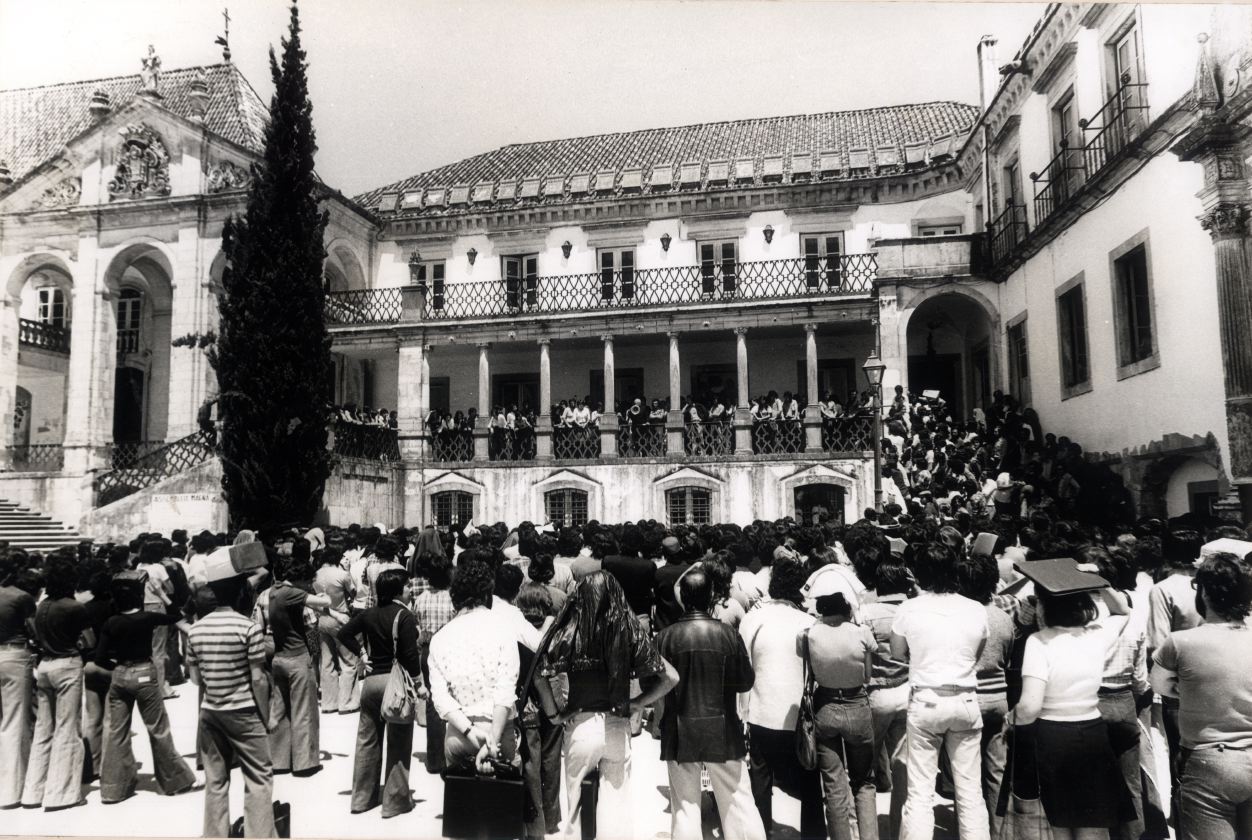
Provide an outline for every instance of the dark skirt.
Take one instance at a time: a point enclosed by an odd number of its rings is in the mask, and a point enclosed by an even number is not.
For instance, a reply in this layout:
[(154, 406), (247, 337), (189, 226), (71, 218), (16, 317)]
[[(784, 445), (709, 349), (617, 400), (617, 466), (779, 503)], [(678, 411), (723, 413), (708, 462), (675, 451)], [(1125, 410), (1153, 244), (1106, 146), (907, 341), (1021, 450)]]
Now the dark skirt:
[(1057, 828), (1113, 828), (1134, 811), (1116, 756), (1110, 743), (1106, 723), (1099, 718), (1085, 721), (1062, 721), (1038, 720), (1033, 726), (1035, 762), (1038, 773), (1039, 796), (1049, 823)]

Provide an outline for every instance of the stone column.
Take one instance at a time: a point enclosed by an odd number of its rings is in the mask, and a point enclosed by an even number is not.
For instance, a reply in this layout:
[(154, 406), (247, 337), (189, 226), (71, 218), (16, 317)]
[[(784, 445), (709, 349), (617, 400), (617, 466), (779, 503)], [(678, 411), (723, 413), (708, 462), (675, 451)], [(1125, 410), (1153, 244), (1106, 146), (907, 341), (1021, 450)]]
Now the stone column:
[(736, 339), (737, 392), (737, 404), (735, 416), (735, 455), (751, 455), (753, 450), (751, 437), (752, 427), (751, 416), (749, 412), (749, 398), (748, 357), (746, 343), (747, 327), (737, 327), (733, 329)]
[(542, 338), (538, 340), (539, 350), (539, 404), (537, 412), (536, 435), (536, 460), (550, 461), (553, 456), (553, 421), (551, 415), (552, 400), (551, 395), (550, 338)]
[(401, 345), (398, 351), (397, 396), (398, 440), (401, 457), (405, 460), (421, 460), (425, 455), (425, 433), (424, 422), (429, 409), (429, 369), (426, 355), (426, 347), (420, 344)]
[(73, 268), (73, 290), (70, 364), (66, 380), (65, 451), (65, 472), (82, 474), (90, 470), (107, 466), (107, 447), (112, 441), (113, 390), (116, 366), (116, 320), (112, 311), (115, 301), (95, 273), (97, 242), (93, 238), (80, 240), (77, 263)]
[[(18, 380), (18, 362), (20, 342), (20, 298), (4, 295), (0, 300), (0, 418), (13, 418), (16, 410), (16, 392)], [(18, 443), (14, 438), (14, 426), (10, 419), (0, 437), (0, 470), (9, 469), (13, 462), (12, 447)]]
[(822, 422), (819, 404), (820, 398), (818, 391), (818, 360), (815, 334), (817, 326), (815, 323), (804, 324), (806, 359), (806, 384), (807, 404), (804, 409), (805, 447), (806, 454), (819, 454), (823, 451), (822, 440)]
[[(176, 264), (172, 267), (170, 329), (171, 339), (191, 334), (203, 334), (206, 329), (205, 311), (208, 307), (207, 274), (210, 263), (201, 259), (202, 246), (195, 228), (180, 230), (176, 250)], [(206, 359), (204, 351), (197, 346), (172, 347), (167, 340), (163, 349), (169, 356), (168, 403), (164, 440), (173, 441), (197, 431), (197, 412), (206, 398)], [(202, 267), (206, 277), (196, 276)]]
[(617, 457), (617, 444), (618, 418), (616, 412), (614, 340), (613, 334), (601, 335), (604, 347), (603, 373), (604, 387), (604, 410), (600, 419), (601, 457)]
[(1249, 217), (1252, 206), (1252, 192), (1244, 165), (1252, 135), (1252, 130), (1236, 122), (1228, 122), (1210, 113), (1172, 149), (1182, 160), (1200, 163), (1204, 170), (1204, 187), (1197, 193), (1204, 210), (1198, 221), (1212, 238), (1215, 254), (1218, 323), (1224, 376), (1224, 399), (1229, 451), (1227, 460), (1245, 524), (1252, 520), (1252, 343), (1247, 340), (1252, 331), (1252, 271), (1249, 264)]
[(681, 363), (678, 332), (667, 332), (669, 343), (669, 408), (666, 425), (667, 443), (667, 453), (674, 455), (682, 454), (684, 450), (684, 420), (681, 408)]
[(490, 342), (478, 342), (479, 355), (478, 366), (478, 417), (474, 431), (474, 461), (487, 461), (489, 456), (490, 420), (492, 414), (492, 406), (490, 400), (490, 365), (488, 351), (490, 346)]

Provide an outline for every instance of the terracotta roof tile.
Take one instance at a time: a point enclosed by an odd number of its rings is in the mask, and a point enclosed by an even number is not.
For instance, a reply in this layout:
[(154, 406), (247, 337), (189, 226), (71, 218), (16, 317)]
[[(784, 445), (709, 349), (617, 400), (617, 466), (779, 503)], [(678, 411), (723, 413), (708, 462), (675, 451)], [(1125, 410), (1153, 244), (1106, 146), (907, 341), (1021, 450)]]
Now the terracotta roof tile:
[[(0, 91), (0, 158), (8, 162), (13, 178), (17, 181), (59, 152), (66, 143), (89, 128), (93, 120), (88, 108), (94, 91), (100, 89), (107, 92), (114, 112), (128, 105), (142, 89), (138, 74), (116, 77)], [(258, 153), (262, 150), (264, 129), (268, 118), (268, 108), (242, 74), (232, 63), (204, 66), (210, 97), (204, 121), (208, 129), (228, 140)], [(199, 67), (162, 71), (159, 83), (160, 105), (183, 118), (192, 113), (189, 86)]]
[[(808, 155), (811, 167), (822, 152), (846, 154), (848, 149), (893, 149), (966, 133), (979, 115), (975, 106), (945, 101), (862, 110), (720, 122), (510, 145), (443, 166), (357, 196), (354, 201), (369, 209), (379, 210), (383, 195), (452, 184), (536, 177), (563, 179), (581, 173), (642, 169), (654, 177), (658, 167), (675, 164), (699, 166), (707, 176), (710, 161), (719, 164), (711, 170), (718, 181), (726, 181), (722, 164), (728, 161), (758, 161), (755, 179), (778, 177), (764, 162), (782, 156), (787, 174), (797, 155)], [(528, 199), (524, 192), (518, 199), (554, 203), (585, 200), (579, 192), (556, 195), (546, 189), (542, 198)], [(859, 174), (842, 172), (842, 178)]]

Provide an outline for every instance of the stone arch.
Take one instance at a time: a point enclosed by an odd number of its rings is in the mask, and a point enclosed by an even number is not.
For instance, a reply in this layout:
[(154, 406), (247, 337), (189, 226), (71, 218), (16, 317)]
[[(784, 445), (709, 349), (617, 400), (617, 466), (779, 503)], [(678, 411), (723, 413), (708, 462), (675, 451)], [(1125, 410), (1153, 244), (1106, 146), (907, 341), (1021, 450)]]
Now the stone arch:
[(861, 504), (860, 482), (856, 476), (826, 465), (816, 465), (801, 470), (781, 480), (778, 484), (778, 509), (783, 516), (790, 516), (798, 518), (795, 503), (795, 491), (803, 487), (818, 485), (825, 485), (837, 488), (842, 492), (843, 508), (840, 512), (844, 522), (853, 522), (860, 518)]
[(69, 266), (69, 254), (52, 250), (41, 250), (25, 257), (13, 268), (5, 282), (4, 292), (6, 301), (16, 302), (21, 299), (22, 292), (29, 278), (42, 272), (54, 273), (68, 282), (72, 292), (73, 274)]
[(531, 501), (531, 521), (536, 522), (546, 521), (545, 496), (548, 491), (570, 489), (587, 493), (587, 509), (588, 521), (603, 518), (603, 489), (601, 483), (573, 470), (562, 469), (532, 484)]
[(902, 371), (902, 385), (914, 392), (938, 387), (944, 397), (957, 413), (964, 417), (970, 416), (973, 409), (989, 401), (992, 393), (1001, 387), (1001, 325), (997, 306), (978, 289), (965, 286), (945, 285), (918, 290), (903, 307), (898, 338), (907, 360)]
[(351, 244), (346, 239), (338, 238), (329, 243), (327, 247), (327, 255), (324, 265), (327, 291), (365, 290), (368, 284), (363, 267), (364, 262)]
[(1139, 492), (1138, 506), (1140, 515), (1162, 518), (1177, 516), (1187, 511), (1170, 510), (1171, 490), (1177, 495), (1176, 481), (1185, 477), (1190, 467), (1207, 467), (1206, 478), (1217, 482), (1216, 492), (1220, 498), (1230, 491), (1230, 483), (1227, 477), (1216, 445), (1185, 449), (1160, 455), (1147, 461), (1143, 466), (1138, 484)]
[(708, 491), (710, 495), (710, 514), (712, 523), (727, 521), (726, 508), (726, 498), (728, 488), (725, 480), (717, 476), (692, 467), (683, 467), (653, 481), (653, 504), (658, 520), (668, 520), (667, 491), (684, 487), (693, 487)]

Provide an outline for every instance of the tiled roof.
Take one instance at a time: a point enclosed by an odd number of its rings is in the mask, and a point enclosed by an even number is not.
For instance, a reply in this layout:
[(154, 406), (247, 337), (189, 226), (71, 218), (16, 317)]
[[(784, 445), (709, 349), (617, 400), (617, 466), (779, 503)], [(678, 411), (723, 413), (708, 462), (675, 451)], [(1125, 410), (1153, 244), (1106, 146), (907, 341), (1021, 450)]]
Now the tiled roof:
[(769, 183), (804, 178), (858, 178), (924, 167), (953, 155), (979, 114), (976, 106), (943, 101), (864, 110), (729, 121), (510, 145), (432, 170), (355, 197), (357, 203), (379, 213), (419, 211), (442, 213), (465, 211), (489, 203), (560, 203), (591, 199), (600, 195)]
[[(67, 142), (89, 128), (93, 120), (88, 108), (94, 91), (100, 89), (108, 93), (114, 113), (129, 104), (142, 89), (138, 74), (108, 78), (0, 91), (0, 159), (8, 163), (13, 179), (18, 180), (59, 152)], [(204, 66), (210, 98), (204, 124), (210, 131), (253, 151), (261, 152), (268, 109), (242, 74), (232, 63)], [(192, 112), (189, 85), (199, 67), (162, 71), (159, 79), (160, 105), (178, 115), (189, 118)]]

